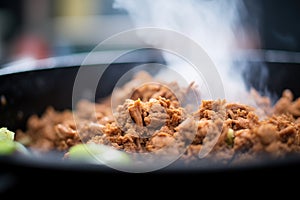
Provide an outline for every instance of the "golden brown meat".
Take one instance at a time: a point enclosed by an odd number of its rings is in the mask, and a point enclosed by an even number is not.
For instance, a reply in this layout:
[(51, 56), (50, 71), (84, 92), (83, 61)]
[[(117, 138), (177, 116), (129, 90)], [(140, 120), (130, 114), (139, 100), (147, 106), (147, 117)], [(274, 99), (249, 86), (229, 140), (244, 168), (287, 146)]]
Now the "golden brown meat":
[[(123, 87), (117, 99), (119, 103), (116, 108), (112, 111), (109, 98), (102, 102), (96, 103), (83, 100), (78, 103), (75, 111), (57, 111), (49, 107), (41, 117), (34, 115), (29, 118), (26, 132), (18, 130), (15, 138), (29, 147), (45, 152), (52, 150), (67, 151), (70, 147), (79, 143), (93, 143), (109, 145), (117, 149), (121, 149), (127, 152), (131, 152), (167, 154), (183, 154), (181, 158), (187, 162), (196, 161), (203, 155), (207, 158), (221, 161), (225, 163), (238, 163), (256, 158), (263, 154), (272, 157), (281, 157), (291, 153), (300, 153), (300, 99), (294, 100), (292, 92), (288, 90), (284, 91), (281, 97), (272, 108), (269, 98), (261, 97), (254, 89), (250, 92), (256, 99), (256, 104), (259, 108), (243, 104), (221, 100), (203, 100), (195, 112), (190, 112), (179, 100), (186, 96), (190, 88), (182, 89), (175, 83), (167, 85), (155, 84), (147, 84), (139, 87), (140, 77), (135, 77), (133, 81)], [(140, 73), (143, 78), (150, 81), (153, 79), (148, 74)], [(130, 98), (121, 99), (130, 93)], [(261, 114), (258, 110), (263, 111), (264, 118)], [(175, 96), (174, 90), (179, 91)]]

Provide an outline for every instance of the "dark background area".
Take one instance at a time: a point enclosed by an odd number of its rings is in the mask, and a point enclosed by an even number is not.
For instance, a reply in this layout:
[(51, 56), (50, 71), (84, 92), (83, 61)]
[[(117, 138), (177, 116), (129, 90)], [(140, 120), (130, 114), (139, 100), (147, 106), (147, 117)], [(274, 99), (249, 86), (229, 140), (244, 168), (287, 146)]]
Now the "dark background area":
[[(126, 12), (114, 9), (112, 5), (114, 1), (106, 0), (89, 0), (85, 1), (55, 0), (2, 0), (0, 3), (0, 61), (5, 62), (14, 58), (14, 55), (20, 53), (20, 47), (15, 43), (26, 45), (26, 41), (34, 43), (33, 51), (39, 51), (34, 55), (38, 58), (53, 56), (77, 52), (82, 52), (91, 50), (96, 41), (91, 39), (95, 36), (85, 36), (91, 40), (82, 39), (83, 36), (76, 32), (71, 36), (73, 29), (65, 26), (64, 22), (73, 22), (69, 16), (95, 16), (94, 22), (90, 18), (83, 22), (78, 21), (78, 26), (86, 26), (83, 23), (89, 24), (96, 23), (100, 24), (101, 32), (94, 31), (99, 38), (104, 38), (108, 35), (132, 26)], [(245, 18), (243, 23), (257, 29), (260, 39), (260, 49), (265, 49), (291, 51), (300, 51), (300, 1), (294, 0), (244, 0), (249, 16)], [(86, 34), (92, 34), (93, 28), (86, 30)], [(70, 29), (69, 32), (63, 28)]]
[(98, 43), (102, 40), (113, 34), (129, 28), (132, 26), (128, 16), (124, 11), (118, 10), (113, 8), (113, 0), (87, 0), (83, 1), (79, 0), (2, 0), (0, 3), (0, 64), (26, 57), (43, 58), (47, 57), (64, 55), (74, 53), (90, 51)]
[[(283, 50), (292, 51), (300, 51), (300, 25), (299, 21), (300, 17), (300, 1), (296, 0), (288, 0), (284, 1), (280, 0), (255, 0), (257, 6), (261, 4), (260, 13), (261, 17), (258, 19), (259, 23), (259, 28), (260, 34), (262, 41), (262, 48), (265, 49)], [(254, 8), (249, 8), (254, 10)], [(255, 12), (252, 13), (255, 15)]]

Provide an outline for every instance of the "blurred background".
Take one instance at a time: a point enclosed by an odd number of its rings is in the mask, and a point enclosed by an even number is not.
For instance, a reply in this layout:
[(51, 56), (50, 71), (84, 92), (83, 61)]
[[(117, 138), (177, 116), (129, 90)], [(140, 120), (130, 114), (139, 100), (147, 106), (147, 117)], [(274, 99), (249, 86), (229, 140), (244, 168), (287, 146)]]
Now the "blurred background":
[[(26, 57), (43, 58), (81, 52), (87, 52), (91, 50), (101, 41), (114, 34), (132, 27), (132, 24), (127, 14), (123, 11), (112, 8), (113, 1), (109, 0), (17, 0), (0, 0), (0, 59), (2, 63)], [(121, 43), (116, 47), (106, 47), (109, 48), (124, 48)]]
[[(90, 51), (100, 42), (110, 36), (121, 31), (134, 27), (132, 22), (127, 13), (124, 11), (113, 7), (114, 0), (10, 0), (0, 0), (0, 63), (5, 63), (27, 56), (37, 58), (42, 58)], [(277, 1), (269, 0), (245, 0), (245, 4), (249, 13), (247, 18), (243, 19), (245, 24), (251, 28), (252, 25), (258, 28), (253, 35), (253, 44), (245, 44), (245, 48), (281, 50), (286, 51), (300, 51), (300, 3), (296, 0)], [(109, 49), (115, 49), (130, 48), (125, 41), (121, 41), (117, 44), (106, 48)]]

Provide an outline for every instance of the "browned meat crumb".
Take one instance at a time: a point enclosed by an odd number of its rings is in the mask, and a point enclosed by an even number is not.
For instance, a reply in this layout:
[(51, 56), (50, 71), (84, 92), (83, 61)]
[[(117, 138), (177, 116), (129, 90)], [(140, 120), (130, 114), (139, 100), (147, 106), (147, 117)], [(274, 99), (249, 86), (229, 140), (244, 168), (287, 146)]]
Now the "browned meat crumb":
[(254, 106), (252, 103), (252, 106), (256, 108), (255, 110), (256, 114), (262, 118), (269, 116), (271, 113), (272, 115), (272, 107), (270, 98), (269, 98), (265, 96), (261, 96), (255, 89), (251, 88), (249, 94), (250, 92), (250, 95), (254, 101)]
[(300, 117), (300, 98), (299, 98), (294, 101), (293, 102), (293, 98), (294, 98), (292, 93), (290, 90), (286, 89), (283, 93), (282, 96), (277, 102), (274, 107), (274, 113), (276, 114), (280, 114), (287, 113), (291, 114), (295, 117), (297, 118)]
[(90, 140), (89, 142), (110, 144), (118, 149), (122, 149), (129, 152), (140, 152), (153, 151), (161, 148), (165, 146), (170, 146), (170, 141), (174, 139), (174, 130), (185, 118), (185, 114), (182, 108), (176, 108), (171, 105), (170, 101), (162, 97), (155, 99), (151, 98), (148, 102), (143, 102), (139, 99), (135, 101), (130, 99), (126, 100), (124, 104), (119, 106), (115, 115), (116, 121), (106, 124), (105, 128), (102, 129), (102, 134), (98, 135)]
[[(188, 95), (190, 88), (181, 89), (175, 82), (167, 85), (157, 84), (147, 84), (140, 86), (143, 78), (151, 83), (152, 77), (145, 73), (141, 73), (119, 91), (117, 97), (118, 106), (112, 111), (109, 98), (99, 103), (90, 102), (85, 100), (80, 101), (73, 112), (68, 110), (60, 112), (49, 107), (41, 117), (34, 115), (29, 118), (26, 133), (18, 129), (16, 139), (31, 148), (46, 152), (52, 150), (67, 151), (73, 145), (84, 142), (110, 145), (117, 149), (121, 149), (128, 152), (138, 152), (145, 153), (149, 152), (163, 154), (175, 154), (184, 153), (181, 159), (188, 163), (199, 160), (199, 152), (211, 147), (210, 151), (206, 158), (219, 160), (225, 163), (238, 163), (257, 158), (261, 155), (268, 155), (272, 157), (281, 157), (291, 153), (300, 153), (300, 98), (295, 100), (290, 90), (285, 90), (276, 104), (272, 107), (269, 98), (261, 97), (255, 90), (251, 90), (251, 95), (255, 97), (258, 108), (248, 105), (220, 100), (203, 100), (196, 111), (191, 113), (179, 100)], [(176, 95), (173, 91), (180, 91)]]
[(28, 128), (26, 132), (20, 131), (22, 130), (17, 130), (16, 135), (16, 140), (23, 142), (31, 148), (40, 150), (41, 151), (48, 151), (56, 149), (61, 150), (65, 150), (69, 147), (75, 144), (80, 142), (80, 140), (76, 133), (74, 124), (73, 119), (73, 115), (71, 111), (67, 110), (62, 112), (56, 111), (50, 106), (41, 117), (34, 115), (30, 117), (27, 124)]

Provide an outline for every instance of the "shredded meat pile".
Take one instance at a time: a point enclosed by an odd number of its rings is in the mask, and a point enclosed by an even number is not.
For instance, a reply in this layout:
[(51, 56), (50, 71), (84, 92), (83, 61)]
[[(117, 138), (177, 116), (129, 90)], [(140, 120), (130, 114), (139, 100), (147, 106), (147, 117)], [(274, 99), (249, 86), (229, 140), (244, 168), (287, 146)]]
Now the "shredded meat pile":
[(250, 93), (256, 101), (257, 107), (236, 103), (228, 102), (224, 100), (203, 100), (196, 111), (191, 112), (188, 105), (181, 100), (188, 96), (194, 85), (182, 90), (176, 83), (161, 84), (145, 84), (139, 87), (139, 80), (153, 80), (151, 76), (142, 72), (126, 85), (118, 91), (115, 101), (119, 105), (114, 109), (110, 108), (111, 98), (95, 103), (85, 100), (79, 101), (75, 110), (57, 111), (50, 106), (41, 117), (34, 115), (29, 118), (26, 132), (18, 130), (15, 138), (30, 148), (43, 152), (55, 150), (67, 153), (69, 148), (76, 144), (83, 143), (92, 143), (109, 145), (115, 148), (129, 152), (147, 152), (176, 154), (183, 152), (181, 159), (188, 162), (197, 160), (201, 152), (208, 148), (207, 158), (212, 158), (227, 163), (238, 163), (264, 155), (275, 157), (282, 157), (288, 154), (300, 153), (300, 98), (294, 100), (291, 90), (285, 90), (279, 100), (272, 107), (269, 98), (260, 96), (254, 89)]

